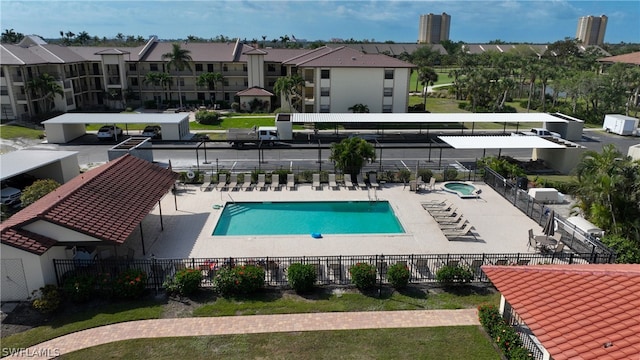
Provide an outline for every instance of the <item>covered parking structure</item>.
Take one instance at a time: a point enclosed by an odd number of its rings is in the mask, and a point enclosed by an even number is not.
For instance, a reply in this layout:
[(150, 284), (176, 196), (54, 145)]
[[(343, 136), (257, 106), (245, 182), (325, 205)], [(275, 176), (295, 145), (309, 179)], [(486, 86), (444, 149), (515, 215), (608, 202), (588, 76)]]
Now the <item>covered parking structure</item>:
[(496, 123), (503, 124), (503, 131), (505, 131), (508, 124), (515, 124), (517, 130), (521, 126), (526, 130), (526, 126), (533, 123), (542, 124), (547, 129), (558, 133), (565, 139), (572, 141), (581, 140), (584, 121), (559, 113), (550, 114), (546, 113), (294, 113), (292, 114), (279, 114), (276, 118), (276, 125), (280, 121), (289, 121), (294, 124), (334, 124), (336, 128), (340, 124), (359, 124), (376, 125), (383, 130), (390, 124), (417, 124), (422, 131), (422, 125), (427, 124), (427, 132), (431, 128), (429, 124), (440, 124), (438, 130), (447, 129), (441, 125), (456, 123), (471, 123), (471, 129), (460, 129), (461, 135), (468, 131), (474, 134), (476, 123)]
[(129, 133), (126, 125), (131, 124), (137, 124), (160, 125), (162, 129), (162, 136), (163, 140), (170, 140), (177, 141), (190, 139), (192, 135), (189, 129), (189, 115), (185, 113), (137, 113), (133, 114), (111, 113), (67, 113), (43, 122), (48, 142), (53, 143), (66, 143), (86, 134), (86, 124), (94, 124), (109, 125), (124, 124), (125, 126), (125, 134)]
[(463, 149), (467, 150), (476, 149), (497, 149), (500, 151), (503, 149), (532, 149), (532, 153), (531, 157), (533, 161), (542, 160), (549, 167), (561, 173), (567, 174), (573, 170), (579, 161), (586, 148), (571, 142), (559, 140), (555, 141), (536, 136), (439, 136), (438, 138), (456, 149)]
[(25, 174), (31, 177), (39, 179), (52, 179), (61, 184), (63, 184), (79, 175), (79, 167), (78, 163), (77, 152), (73, 151), (28, 150), (20, 150), (0, 155), (0, 181), (4, 181)]

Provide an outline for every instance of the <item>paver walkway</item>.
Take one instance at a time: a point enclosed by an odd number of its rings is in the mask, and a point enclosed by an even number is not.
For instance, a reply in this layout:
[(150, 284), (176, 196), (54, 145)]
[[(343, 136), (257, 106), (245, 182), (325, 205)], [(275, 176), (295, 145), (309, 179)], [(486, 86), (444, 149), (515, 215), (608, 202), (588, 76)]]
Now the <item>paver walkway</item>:
[(213, 317), (175, 318), (134, 321), (121, 323), (89, 329), (66, 335), (23, 350), (22, 357), (37, 358), (49, 358), (82, 349), (112, 342), (132, 339), (237, 334), (335, 330), (424, 327), (458, 326), (479, 325), (476, 309), (462, 309), (458, 310), (420, 310), (402, 311), (317, 313)]

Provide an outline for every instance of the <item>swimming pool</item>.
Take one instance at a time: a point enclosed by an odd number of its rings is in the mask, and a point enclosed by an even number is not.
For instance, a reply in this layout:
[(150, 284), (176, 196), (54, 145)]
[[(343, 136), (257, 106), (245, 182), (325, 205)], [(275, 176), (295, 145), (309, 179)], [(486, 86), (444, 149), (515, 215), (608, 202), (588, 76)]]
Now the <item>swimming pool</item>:
[(249, 202), (227, 203), (224, 208), (212, 235), (217, 236), (258, 235), (293, 235), (318, 233), (323, 234), (390, 234), (405, 233), (404, 229), (387, 201), (370, 202), (366, 201), (333, 201), (329, 202)]
[(457, 194), (460, 198), (477, 198), (480, 190), (473, 185), (469, 183), (461, 182), (448, 182), (443, 185), (443, 189), (446, 191)]

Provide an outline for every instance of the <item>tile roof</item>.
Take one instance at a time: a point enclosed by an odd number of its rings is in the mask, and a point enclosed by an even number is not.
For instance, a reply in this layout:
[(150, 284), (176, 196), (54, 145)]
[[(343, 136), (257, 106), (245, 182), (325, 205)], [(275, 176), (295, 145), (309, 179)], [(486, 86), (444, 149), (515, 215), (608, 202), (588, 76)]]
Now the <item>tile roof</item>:
[(640, 65), (640, 52), (634, 52), (632, 53), (602, 58), (597, 59), (597, 61), (602, 62), (623, 63), (627, 64)]
[(346, 47), (331, 48), (325, 47), (321, 47), (307, 54), (289, 60), (284, 64), (294, 65), (300, 67), (365, 67), (369, 68), (373, 67), (380, 68), (410, 68), (415, 67), (415, 65), (381, 54), (366, 54), (354, 49)]
[(1, 242), (25, 250), (41, 254), (56, 243), (54, 239), (32, 236), (22, 228), (31, 223), (38, 221), (45, 221), (105, 241), (123, 243), (161, 198), (171, 189), (179, 175), (145, 160), (129, 155), (125, 155), (102, 166), (80, 175), (71, 180), (11, 217), (0, 225)]
[(241, 96), (273, 96), (274, 94), (262, 88), (255, 86), (238, 92), (236, 95)]
[(640, 264), (591, 264), (584, 265), (495, 266), (482, 266), (483, 270), (519, 316), (555, 360), (570, 359), (640, 359)]

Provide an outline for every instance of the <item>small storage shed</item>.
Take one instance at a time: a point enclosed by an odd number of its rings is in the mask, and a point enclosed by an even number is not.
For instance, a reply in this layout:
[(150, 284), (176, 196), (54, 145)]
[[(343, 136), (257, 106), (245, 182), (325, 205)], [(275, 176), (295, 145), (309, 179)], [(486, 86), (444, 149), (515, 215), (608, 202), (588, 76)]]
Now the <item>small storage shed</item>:
[(559, 199), (559, 194), (557, 189), (553, 188), (532, 188), (528, 190), (528, 195), (532, 198), (537, 202), (546, 203), (556, 203)]

